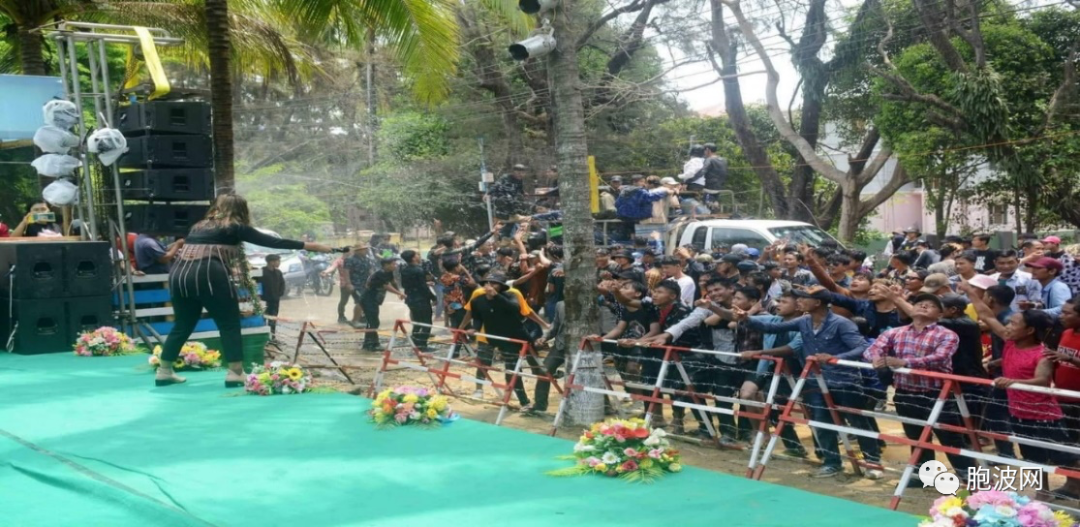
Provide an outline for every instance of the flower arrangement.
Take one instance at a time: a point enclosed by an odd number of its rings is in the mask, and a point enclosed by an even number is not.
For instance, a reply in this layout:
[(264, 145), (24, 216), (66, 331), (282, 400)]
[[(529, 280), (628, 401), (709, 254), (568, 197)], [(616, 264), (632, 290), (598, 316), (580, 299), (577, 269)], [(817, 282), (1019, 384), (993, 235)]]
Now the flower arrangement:
[(74, 354), (81, 356), (112, 356), (130, 354), (135, 351), (135, 345), (131, 338), (112, 327), (105, 326), (93, 331), (83, 333), (79, 336), (74, 345)]
[(991, 491), (980, 491), (963, 498), (955, 496), (943, 496), (935, 501), (930, 510), (930, 518), (920, 523), (920, 527), (1073, 527), (1078, 524), (1070, 515), (1062, 511), (1054, 511), (1044, 504), (1013, 492)]
[(643, 419), (612, 419), (594, 425), (583, 433), (574, 447), (574, 454), (559, 458), (577, 461), (575, 466), (548, 472), (554, 476), (567, 476), (589, 474), (600, 474), (632, 481), (650, 482), (663, 476), (665, 472), (678, 472), (682, 470), (679, 452), (671, 447), (663, 429), (650, 429)]
[[(221, 368), (221, 353), (215, 350), (209, 350), (206, 345), (200, 342), (189, 342), (184, 344), (177, 359), (173, 364), (174, 370), (203, 370)], [(160, 365), (162, 349), (159, 345), (154, 347), (153, 351), (148, 360), (149, 364), (155, 369)]]
[(447, 398), (433, 393), (426, 389), (421, 387), (400, 386), (382, 391), (376, 397), (368, 413), (374, 423), (380, 427), (390, 427), (406, 425), (434, 426), (450, 422), (456, 418), (456, 414), (451, 411)]
[(288, 364), (279, 361), (275, 361), (268, 364), (254, 366), (245, 383), (245, 389), (247, 393), (259, 395), (288, 394), (298, 394), (311, 390), (312, 380), (311, 374), (298, 365)]

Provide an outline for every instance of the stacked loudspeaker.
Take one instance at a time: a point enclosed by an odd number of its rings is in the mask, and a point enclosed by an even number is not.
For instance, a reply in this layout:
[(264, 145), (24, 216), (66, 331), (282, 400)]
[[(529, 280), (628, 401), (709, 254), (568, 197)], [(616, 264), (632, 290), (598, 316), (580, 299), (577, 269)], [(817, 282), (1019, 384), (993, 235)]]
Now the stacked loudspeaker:
[(0, 243), (0, 304), (0, 343), (11, 352), (29, 354), (71, 351), (76, 338), (81, 333), (113, 324), (111, 288), (113, 282), (109, 242), (50, 242)]
[(213, 166), (213, 152), (211, 136), (211, 112), (209, 104), (201, 102), (150, 101), (121, 108), (117, 111), (116, 126), (128, 140), (128, 152), (119, 160), (122, 193), (125, 200), (125, 228), (130, 232), (163, 236), (185, 236), (193, 224), (203, 218), (214, 195)]

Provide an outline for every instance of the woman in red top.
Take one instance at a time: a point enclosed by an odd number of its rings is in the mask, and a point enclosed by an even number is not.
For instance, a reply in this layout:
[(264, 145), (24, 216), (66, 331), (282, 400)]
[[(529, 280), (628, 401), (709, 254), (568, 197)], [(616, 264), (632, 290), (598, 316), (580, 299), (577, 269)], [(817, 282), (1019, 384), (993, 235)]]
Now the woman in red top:
[[(1080, 335), (1077, 331), (1080, 326), (1080, 312), (1076, 309), (1080, 303), (1080, 297), (1076, 297), (1063, 304), (1059, 320), (1065, 329), (1056, 349), (1046, 349), (1045, 356), (1055, 362), (1054, 379), (1054, 386), (1065, 390), (1080, 391)], [(1057, 399), (1064, 415), (1063, 423), (1066, 431), (1070, 434), (1071, 443), (1074, 444), (1080, 441), (1080, 399), (1058, 396)], [(1051, 492), (1058, 496), (1073, 500), (1080, 500), (1080, 480), (1069, 479), (1066, 485)]]
[[(1002, 376), (994, 380), (995, 387), (1004, 389), (1019, 383), (1040, 386), (1050, 386), (1054, 368), (1054, 362), (1044, 355), (1045, 348), (1042, 343), (1053, 327), (1053, 319), (1043, 311), (1030, 310), (1012, 314), (1007, 325), (1001, 324), (982, 300), (973, 294), (971, 300), (980, 316), (992, 332), (1006, 341), (1002, 356)], [(1050, 443), (1065, 444), (1070, 438), (1062, 425), (1063, 413), (1056, 399), (1051, 395), (1008, 388), (1007, 393), (1011, 426), (1014, 435)], [(1072, 463), (1074, 457), (1068, 453), (1036, 446), (1021, 444), (1020, 451), (1025, 460), (1040, 464), (1066, 466)], [(1051, 497), (1046, 472), (1041, 472), (1042, 479), (1036, 499), (1045, 500)]]

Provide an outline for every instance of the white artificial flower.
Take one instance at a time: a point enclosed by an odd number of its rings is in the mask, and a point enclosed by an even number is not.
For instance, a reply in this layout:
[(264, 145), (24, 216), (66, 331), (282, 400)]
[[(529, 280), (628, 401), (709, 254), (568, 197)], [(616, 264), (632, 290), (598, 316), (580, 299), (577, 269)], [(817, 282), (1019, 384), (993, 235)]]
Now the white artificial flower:
[(651, 436), (656, 436), (654, 437), (662, 438), (666, 436), (667, 434), (665, 430), (659, 428), (652, 430)]
[(654, 435), (651, 436), (644, 440), (644, 445), (649, 446), (656, 446), (660, 444), (660, 438), (659, 438)]
[(611, 465), (616, 463), (620, 460), (617, 455), (611, 452), (606, 452), (601, 459), (603, 463), (607, 465)]
[(419, 419), (420, 417), (420, 413), (416, 411), (414, 411), (409, 414), (410, 419)]
[(1017, 511), (1012, 507), (1005, 505), (1000, 505), (995, 508), (995, 512), (999, 515), (1005, 518), (1009, 518), (1017, 516)]

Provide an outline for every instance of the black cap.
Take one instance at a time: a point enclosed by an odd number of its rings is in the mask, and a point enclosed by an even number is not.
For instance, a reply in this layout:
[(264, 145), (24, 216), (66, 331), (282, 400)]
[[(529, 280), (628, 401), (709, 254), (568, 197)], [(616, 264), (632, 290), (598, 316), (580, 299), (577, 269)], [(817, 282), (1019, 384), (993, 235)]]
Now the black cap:
[(956, 308), (962, 310), (966, 309), (969, 303), (966, 297), (955, 293), (948, 293), (939, 297), (944, 308)]
[(911, 304), (914, 305), (920, 302), (926, 301), (930, 301), (936, 304), (939, 310), (944, 310), (944, 305), (942, 299), (936, 295), (928, 293), (919, 293), (913, 297), (910, 301)]
[(396, 263), (398, 260), (398, 258), (394, 257), (381, 258), (380, 263), (384, 265), (390, 263)]
[(622, 258), (630, 260), (634, 260), (634, 257), (631, 251), (627, 250), (620, 250), (612, 253), (610, 257), (614, 259), (618, 258)]
[(609, 182), (622, 183), (623, 179), (621, 176), (617, 175), (612, 177), (609, 180)]
[(734, 264), (738, 264), (744, 260), (739, 254), (729, 253), (724, 255), (721, 259), (722, 262), (726, 262)]
[(735, 265), (740, 272), (751, 272), (759, 269), (756, 263), (748, 260), (744, 260)]
[(809, 298), (819, 300), (826, 303), (832, 302), (832, 295), (828, 290), (819, 286), (815, 286), (807, 289), (792, 289), (792, 294), (797, 297), (802, 298)]
[(484, 277), (479, 280), (479, 284), (490, 283), (496, 283), (504, 285), (507, 285), (507, 278), (503, 272), (499, 271), (491, 271)]

